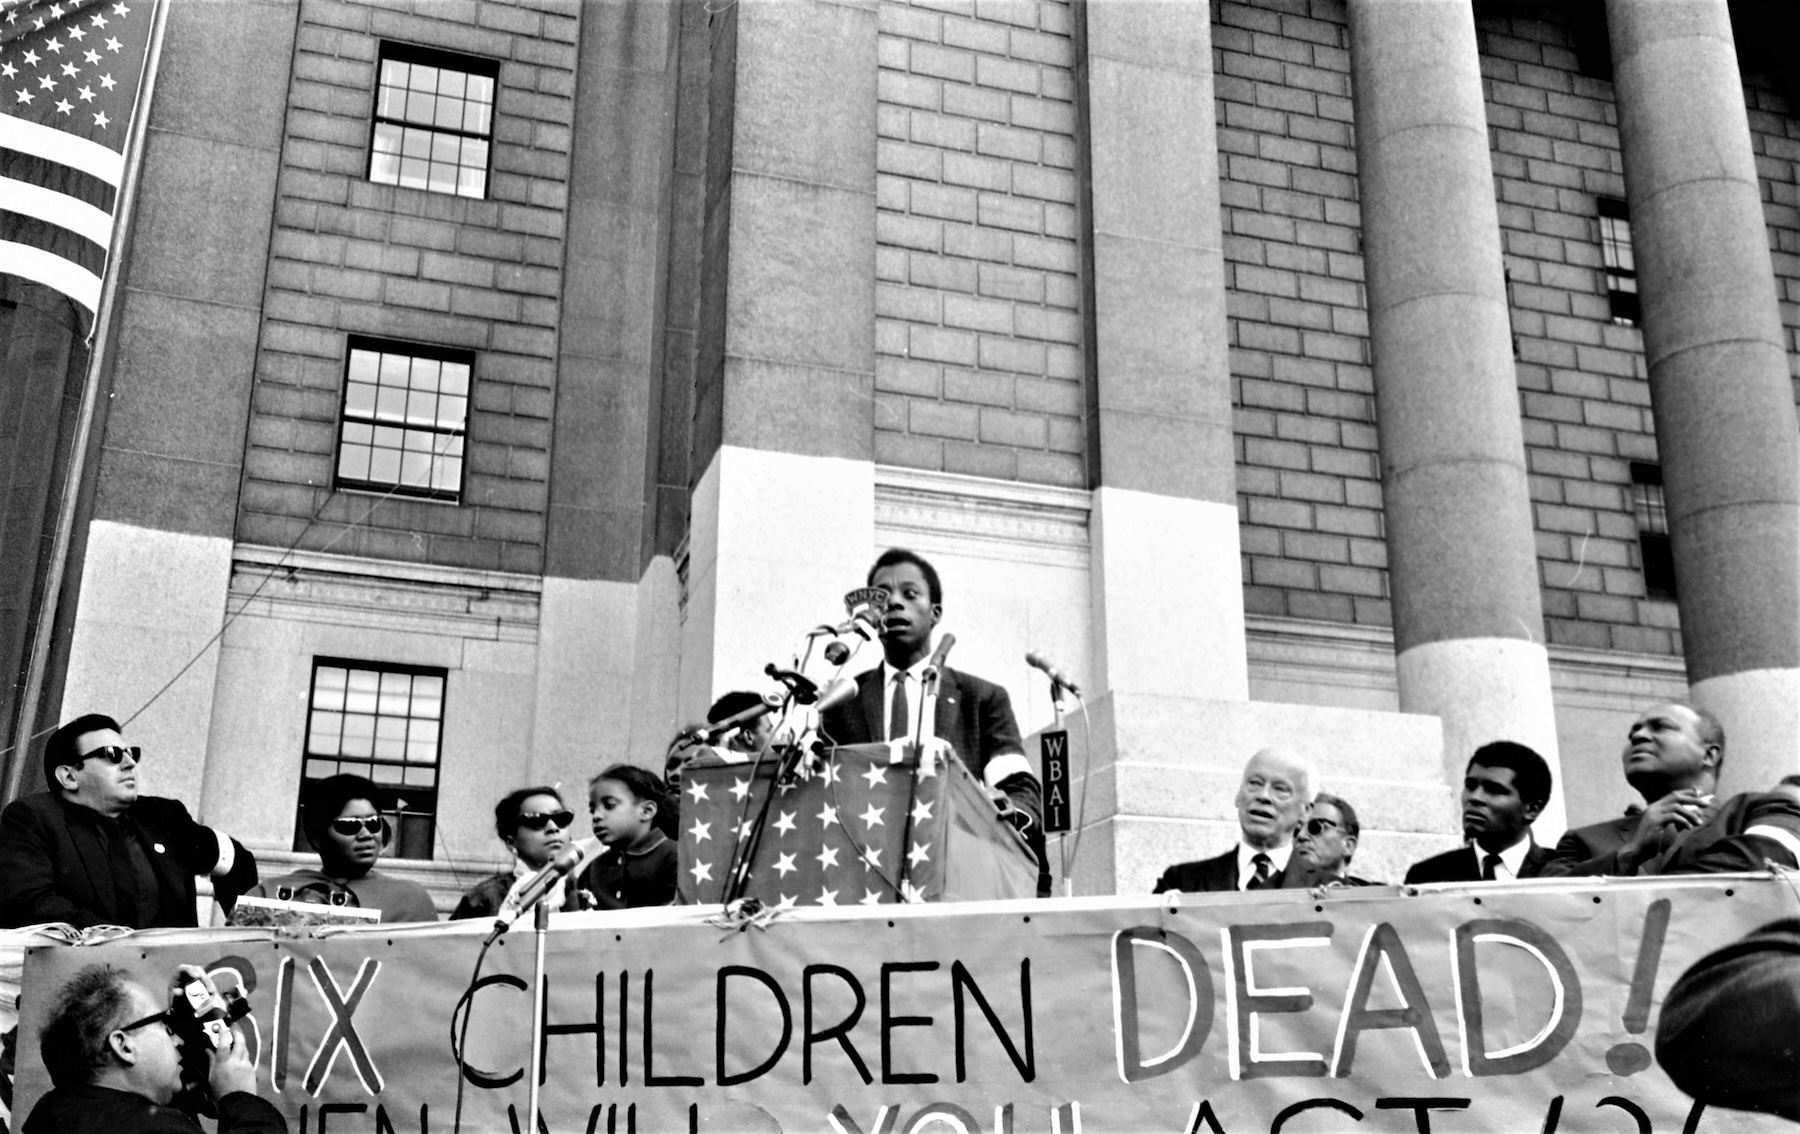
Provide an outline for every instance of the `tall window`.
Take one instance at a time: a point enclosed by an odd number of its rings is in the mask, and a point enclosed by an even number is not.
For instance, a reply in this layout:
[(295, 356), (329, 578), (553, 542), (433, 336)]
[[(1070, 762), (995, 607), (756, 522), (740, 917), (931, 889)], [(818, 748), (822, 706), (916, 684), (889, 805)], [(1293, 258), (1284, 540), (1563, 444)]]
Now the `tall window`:
[(338, 486), (454, 500), (460, 496), (465, 434), (473, 358), (470, 353), (352, 337), (349, 345), (337, 464)]
[[(389, 854), (400, 858), (427, 859), (432, 858), (446, 673), (445, 669), (315, 658), (304, 757), (302, 800), (311, 784), (333, 775), (352, 772), (376, 783), (378, 798), (372, 801), (388, 819), (393, 832)], [(307, 849), (303, 832), (296, 822), (295, 850)]]
[(408, 45), (385, 43), (382, 47), (368, 177), (371, 181), (472, 198), (485, 198), (489, 171), (497, 62)]
[(1597, 203), (1608, 294), (1613, 322), (1636, 326), (1640, 321), (1639, 299), (1627, 208), (1624, 201), (1601, 197)]
[(1630, 466), (1633, 486), (1633, 499), (1637, 522), (1644, 580), (1648, 597), (1673, 600), (1676, 596), (1676, 582), (1663, 493), (1662, 475), (1658, 465), (1633, 461)]

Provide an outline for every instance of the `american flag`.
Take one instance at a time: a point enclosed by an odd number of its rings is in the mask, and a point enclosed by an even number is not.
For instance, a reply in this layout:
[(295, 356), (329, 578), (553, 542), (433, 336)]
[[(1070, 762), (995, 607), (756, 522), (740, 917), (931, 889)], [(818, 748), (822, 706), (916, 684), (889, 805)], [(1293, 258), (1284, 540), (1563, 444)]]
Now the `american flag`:
[[(896, 761), (887, 743), (839, 747), (817, 768), (805, 762), (792, 782), (776, 785), (745, 893), (775, 908), (1034, 896), (1037, 864), (1011, 829), (1000, 821), (981, 783), (954, 756), (919, 763), (908, 756)], [(773, 757), (758, 772), (750, 764), (690, 765), (682, 772), (680, 882), (684, 897), (703, 904), (721, 901), (740, 843), (747, 845), (773, 780)]]
[(0, 0), (0, 270), (53, 288), (92, 312), (97, 310), (125, 170), (127, 137), (143, 82), (156, 0)]

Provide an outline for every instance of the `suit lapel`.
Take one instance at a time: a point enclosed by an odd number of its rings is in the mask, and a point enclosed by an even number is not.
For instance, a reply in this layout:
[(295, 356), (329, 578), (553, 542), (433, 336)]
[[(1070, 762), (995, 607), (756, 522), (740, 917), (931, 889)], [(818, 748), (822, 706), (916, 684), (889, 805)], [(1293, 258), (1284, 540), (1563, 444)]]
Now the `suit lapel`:
[(878, 665), (875, 669), (868, 671), (860, 679), (860, 701), (865, 720), (867, 734), (864, 740), (871, 742), (886, 739), (886, 728), (883, 680), (884, 666)]
[(961, 693), (954, 670), (945, 665), (940, 671), (937, 699), (934, 714), (934, 730), (936, 736), (951, 743), (960, 758), (966, 762), (972, 758), (963, 751), (964, 739), (958, 733)]

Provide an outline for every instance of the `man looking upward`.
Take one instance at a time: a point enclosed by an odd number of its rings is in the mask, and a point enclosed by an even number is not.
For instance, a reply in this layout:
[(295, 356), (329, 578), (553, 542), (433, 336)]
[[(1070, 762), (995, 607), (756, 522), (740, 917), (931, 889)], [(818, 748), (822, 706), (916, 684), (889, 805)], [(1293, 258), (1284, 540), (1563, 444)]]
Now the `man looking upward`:
[(1661, 852), (1674, 837), (1706, 820), (1726, 747), (1723, 726), (1707, 712), (1685, 704), (1672, 702), (1653, 706), (1640, 715), (1630, 728), (1622, 757), (1623, 778), (1647, 801), (1645, 811), (1566, 832), (1544, 870), (1544, 876), (1628, 875)]

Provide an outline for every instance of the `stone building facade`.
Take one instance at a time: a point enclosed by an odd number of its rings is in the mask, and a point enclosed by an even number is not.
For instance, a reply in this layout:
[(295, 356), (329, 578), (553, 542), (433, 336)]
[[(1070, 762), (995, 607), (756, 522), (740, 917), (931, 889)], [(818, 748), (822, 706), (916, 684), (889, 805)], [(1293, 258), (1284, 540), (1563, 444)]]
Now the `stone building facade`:
[[(885, 545), (911, 545), (939, 562), (959, 664), (1007, 684), (1027, 732), (1051, 722), (1049, 692), (1021, 661), (1028, 647), (1056, 657), (1090, 692), (1073, 728), (1087, 801), (1078, 890), (1139, 892), (1165, 863), (1224, 845), (1239, 766), (1259, 746), (1295, 744), (1365, 816), (1363, 874), (1384, 875), (1455, 839), (1454, 786), (1472, 744), (1509, 735), (1557, 759), (1562, 787), (1540, 834), (1615, 814), (1629, 801), (1613, 757), (1637, 707), (1689, 693), (1726, 719), (1736, 788), (1800, 769), (1800, 112), (1789, 73), (1760, 52), (1789, 16), (1724, 0), (1396, 5), (1353, 0), (1133, 1), (246, 0), (227, 9), (177, 0), (170, 8), (115, 318), (91, 370), (98, 394), (90, 449), (69, 440), (88, 359), (57, 296), (6, 277), (0, 430), (12, 429), (7, 602), (14, 738), (86, 710), (113, 711), (154, 755), (150, 782), (273, 856), (291, 849), (301, 780), (344, 767), (390, 784), (410, 868), (448, 894), (499, 856), (486, 816), (508, 787), (552, 781), (575, 795), (608, 762), (657, 763), (672, 731), (792, 652)], [(65, 484), (79, 502), (35, 720), (17, 720), (55, 503)], [(34, 747), (11, 753), (15, 789), (37, 787)]]

